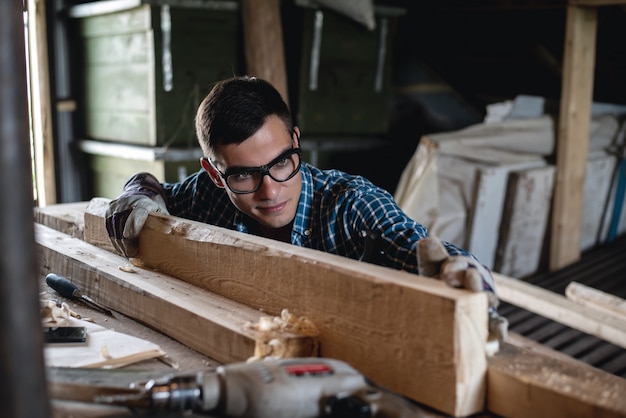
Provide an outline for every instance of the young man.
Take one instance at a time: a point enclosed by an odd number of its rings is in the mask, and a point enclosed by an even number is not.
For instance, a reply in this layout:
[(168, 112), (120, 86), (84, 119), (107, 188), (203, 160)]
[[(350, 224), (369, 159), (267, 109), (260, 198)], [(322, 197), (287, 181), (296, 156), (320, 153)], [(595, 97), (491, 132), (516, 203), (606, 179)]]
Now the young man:
[[(350, 175), (336, 170), (321, 170), (301, 160), (300, 131), (293, 124), (290, 111), (275, 88), (261, 79), (244, 76), (218, 82), (200, 105), (196, 117), (196, 132), (205, 157), (201, 159), (202, 169), (180, 183), (162, 184), (150, 174), (140, 173), (130, 178), (119, 198), (111, 202), (107, 212), (107, 230), (115, 247), (128, 258), (137, 254), (137, 238), (149, 212), (156, 211), (347, 257), (371, 262), (396, 269), (420, 274), (418, 243), (428, 236), (425, 227), (408, 217), (397, 205), (390, 194), (362, 177)], [(447, 254), (430, 263), (428, 275), (450, 276), (448, 282), (454, 285), (488, 291), (494, 307), (497, 303), (492, 275), (467, 252), (449, 243), (443, 243)], [(473, 287), (462, 283), (466, 275), (475, 278)]]

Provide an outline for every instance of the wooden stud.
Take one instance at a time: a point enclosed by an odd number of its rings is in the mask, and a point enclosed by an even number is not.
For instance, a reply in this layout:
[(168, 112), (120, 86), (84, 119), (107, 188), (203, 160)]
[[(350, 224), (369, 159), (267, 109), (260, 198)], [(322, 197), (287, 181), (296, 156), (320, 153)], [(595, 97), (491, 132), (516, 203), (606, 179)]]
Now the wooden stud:
[(52, 117), (50, 89), (46, 24), (46, 1), (28, 0), (27, 4), (29, 21), (28, 28), (29, 61), (32, 110), (32, 128), (33, 134), (35, 173), (38, 205), (43, 206), (56, 203), (56, 191)]
[(281, 13), (280, 15), (280, 0), (266, 0), (262, 2), (254, 0), (242, 0), (241, 5), (247, 73), (270, 82), (281, 94), (286, 103), (289, 103), (286, 68), (284, 52)]
[(593, 83), (597, 21), (597, 10), (592, 8), (568, 6), (564, 53), (563, 76), (557, 144), (557, 160), (552, 222), (550, 261), (550, 270), (557, 270), (580, 259), (581, 226), (584, 197), (583, 188), (588, 149)]

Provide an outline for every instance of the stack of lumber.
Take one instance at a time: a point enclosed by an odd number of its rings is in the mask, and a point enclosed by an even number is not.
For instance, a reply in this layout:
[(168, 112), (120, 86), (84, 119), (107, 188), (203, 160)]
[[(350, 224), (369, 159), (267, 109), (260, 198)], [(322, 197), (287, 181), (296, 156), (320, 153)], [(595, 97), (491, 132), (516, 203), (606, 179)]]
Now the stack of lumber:
[[(156, 214), (150, 215), (140, 237), (139, 256), (132, 265), (125, 259), (111, 252), (103, 217), (107, 200), (95, 199), (88, 204), (76, 204), (67, 208), (69, 212), (84, 212), (84, 229), (72, 225), (75, 216), (60, 216), (59, 206), (37, 210), (36, 238), (43, 274), (52, 271), (69, 277), (95, 300), (150, 326), (202, 353), (224, 363), (244, 360), (252, 356), (260, 333), (244, 325), (264, 315), (278, 315), (284, 309), (312, 321), (319, 331), (319, 355), (344, 360), (381, 385), (446, 414), (457, 416), (467, 416), (486, 410), (504, 416), (567, 416), (598, 413), (602, 416), (623, 416), (626, 412), (626, 401), (617, 396), (626, 390), (623, 380), (583, 365), (555, 360), (535, 352), (506, 344), (496, 356), (487, 359), (485, 348), (487, 333), (487, 301), (485, 295), (450, 288), (435, 280), (178, 218)], [(284, 340), (306, 351), (312, 344), (310, 335), (282, 335)]]

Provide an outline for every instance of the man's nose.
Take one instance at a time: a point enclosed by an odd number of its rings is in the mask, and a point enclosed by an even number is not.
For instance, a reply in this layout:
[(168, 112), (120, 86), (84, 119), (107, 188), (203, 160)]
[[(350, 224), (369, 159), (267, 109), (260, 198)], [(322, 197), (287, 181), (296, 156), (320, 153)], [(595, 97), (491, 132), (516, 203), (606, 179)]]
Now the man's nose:
[(267, 174), (262, 177), (260, 188), (257, 191), (257, 193), (261, 198), (266, 199), (272, 199), (278, 195), (280, 187), (280, 183), (274, 180)]

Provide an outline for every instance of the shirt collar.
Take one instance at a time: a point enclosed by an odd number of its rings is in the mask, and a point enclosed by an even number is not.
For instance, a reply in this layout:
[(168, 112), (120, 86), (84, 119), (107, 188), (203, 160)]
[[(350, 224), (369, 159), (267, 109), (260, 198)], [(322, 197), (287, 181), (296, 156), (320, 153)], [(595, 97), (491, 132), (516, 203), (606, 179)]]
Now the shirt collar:
[(302, 183), (302, 189), (294, 221), (292, 233), (292, 243), (298, 244), (295, 240), (301, 241), (310, 235), (311, 221), (311, 202), (313, 194), (313, 181), (312, 174), (307, 163), (302, 163), (301, 169)]

